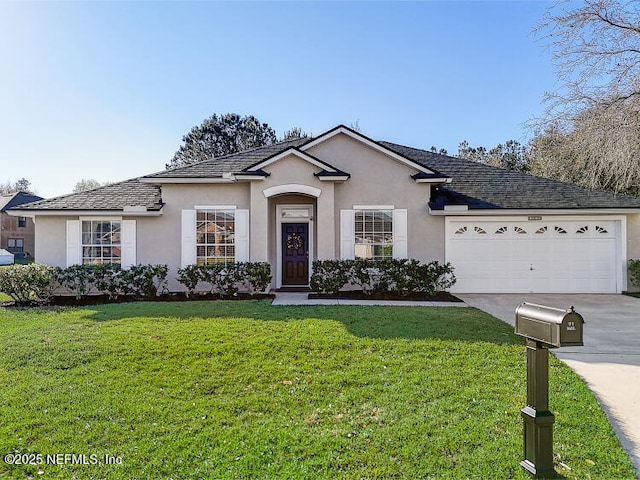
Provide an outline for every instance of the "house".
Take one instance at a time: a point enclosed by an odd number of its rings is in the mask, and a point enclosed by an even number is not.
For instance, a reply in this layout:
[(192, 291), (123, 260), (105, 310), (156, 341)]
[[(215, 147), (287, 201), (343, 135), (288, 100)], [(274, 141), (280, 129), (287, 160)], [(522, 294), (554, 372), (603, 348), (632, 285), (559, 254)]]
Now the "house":
[(161, 172), (70, 195), (39, 201), (14, 209), (12, 214), (36, 219), (36, 261), (56, 265), (113, 262), (126, 266), (138, 263), (167, 263), (174, 274), (179, 267), (203, 262), (266, 261), (271, 263), (274, 288), (308, 285), (313, 260), (362, 257), (378, 259), (393, 257), (453, 263), (457, 280), (453, 292), (620, 292), (627, 289), (627, 259), (640, 257), (640, 199), (593, 190), (400, 145), (373, 140), (343, 125), (315, 137), (288, 141)]
[(14, 207), (43, 199), (44, 198), (22, 191), (4, 196), (0, 196), (0, 249), (3, 249), (17, 256), (33, 256), (35, 249), (34, 235), (35, 229), (33, 219), (23, 215), (15, 217), (9, 215), (8, 210)]

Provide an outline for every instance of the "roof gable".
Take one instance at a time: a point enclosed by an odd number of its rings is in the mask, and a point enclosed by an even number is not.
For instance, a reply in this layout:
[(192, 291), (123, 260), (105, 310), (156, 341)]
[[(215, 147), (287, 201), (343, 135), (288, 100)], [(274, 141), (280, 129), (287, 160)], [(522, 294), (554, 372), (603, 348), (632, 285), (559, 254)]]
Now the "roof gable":
[(5, 196), (0, 197), (0, 211), (5, 211), (14, 207), (43, 199), (44, 198), (24, 191), (20, 191), (13, 194)]
[(344, 125), (340, 125), (311, 140), (298, 148), (302, 151), (306, 151), (340, 134), (345, 135), (361, 143), (374, 150), (387, 156), (400, 163), (415, 169), (427, 175), (435, 175), (441, 178), (446, 178), (446, 175), (441, 175), (441, 173), (398, 152), (388, 148), (387, 146), (368, 137)]
[(292, 155), (322, 170), (317, 175), (329, 176), (334, 175), (348, 175), (347, 173), (340, 170), (320, 159), (295, 147), (291, 147), (262, 161), (244, 169), (243, 172), (247, 172), (259, 171), (266, 167), (287, 157)]

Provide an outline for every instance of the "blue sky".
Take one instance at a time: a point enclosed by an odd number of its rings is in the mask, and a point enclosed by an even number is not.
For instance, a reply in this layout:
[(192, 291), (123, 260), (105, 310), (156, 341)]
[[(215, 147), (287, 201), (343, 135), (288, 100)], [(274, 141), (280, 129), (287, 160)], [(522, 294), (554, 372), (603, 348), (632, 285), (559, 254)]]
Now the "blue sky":
[(467, 2), (425, 2), (97, 2), (0, 2), (0, 182), (26, 177), (41, 196), (49, 197), (69, 193), (80, 178), (117, 181), (162, 170), (181, 143), (182, 136), (213, 113), (253, 114), (274, 128), (279, 135), (294, 126), (317, 135), (339, 124), (358, 124), (365, 135), (421, 148), (442, 147), (456, 154), (459, 141), (492, 147), (511, 138), (524, 142), (531, 135), (522, 124), (542, 111), (542, 94), (556, 87), (549, 56), (531, 32), (550, 2), (539, 1)]

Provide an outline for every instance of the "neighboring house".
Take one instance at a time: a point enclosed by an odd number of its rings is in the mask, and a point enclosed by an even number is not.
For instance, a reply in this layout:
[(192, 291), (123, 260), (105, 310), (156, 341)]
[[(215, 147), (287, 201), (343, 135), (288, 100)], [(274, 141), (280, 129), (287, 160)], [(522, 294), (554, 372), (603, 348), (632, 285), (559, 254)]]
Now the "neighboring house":
[(375, 258), (411, 258), (453, 263), (458, 281), (453, 292), (619, 292), (627, 288), (627, 259), (640, 257), (640, 199), (593, 190), (391, 143), (375, 141), (342, 125), (314, 138), (288, 141), (157, 173), (88, 191), (31, 203), (12, 214), (35, 217), (37, 261), (59, 266), (81, 263), (115, 262), (126, 266), (138, 263), (167, 263), (173, 273), (183, 265), (208, 262), (270, 261), (274, 288), (308, 285), (312, 260), (362, 257)]
[(12, 208), (18, 206), (43, 199), (44, 198), (21, 191), (19, 192), (5, 196), (0, 196), (0, 249), (4, 249), (18, 257), (34, 255), (34, 235), (35, 229), (33, 219), (23, 215), (16, 217), (10, 216), (7, 211)]

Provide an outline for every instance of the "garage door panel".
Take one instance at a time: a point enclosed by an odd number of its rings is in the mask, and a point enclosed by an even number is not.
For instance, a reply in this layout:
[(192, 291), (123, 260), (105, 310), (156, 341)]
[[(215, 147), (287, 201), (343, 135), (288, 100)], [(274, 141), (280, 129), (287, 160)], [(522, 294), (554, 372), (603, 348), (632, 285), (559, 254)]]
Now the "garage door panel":
[(576, 220), (560, 222), (495, 221), (489, 222), (451, 221), (450, 232), (465, 230), (463, 235), (449, 235), (447, 241), (447, 258), (454, 266), (458, 281), (452, 290), (462, 292), (598, 292), (607, 293), (616, 292), (616, 265), (618, 240), (615, 233), (621, 231), (611, 220), (593, 221)]

